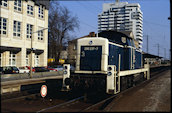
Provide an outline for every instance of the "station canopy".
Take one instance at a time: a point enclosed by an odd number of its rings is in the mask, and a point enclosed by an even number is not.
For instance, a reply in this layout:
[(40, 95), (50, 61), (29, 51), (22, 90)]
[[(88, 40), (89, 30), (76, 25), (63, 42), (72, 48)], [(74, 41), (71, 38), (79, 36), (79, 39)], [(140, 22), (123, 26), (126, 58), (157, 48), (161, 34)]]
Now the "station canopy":
[(160, 58), (158, 59), (164, 58), (159, 56), (158, 56), (147, 53), (143, 52), (143, 57), (146, 58)]

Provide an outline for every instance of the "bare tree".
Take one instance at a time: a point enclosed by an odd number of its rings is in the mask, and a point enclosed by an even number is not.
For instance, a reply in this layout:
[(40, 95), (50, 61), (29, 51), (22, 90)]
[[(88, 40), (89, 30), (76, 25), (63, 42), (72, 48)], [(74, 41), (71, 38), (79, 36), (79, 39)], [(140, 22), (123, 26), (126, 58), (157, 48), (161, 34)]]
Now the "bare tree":
[(63, 47), (66, 42), (70, 37), (69, 32), (75, 30), (75, 28), (79, 28), (79, 22), (77, 17), (76, 16), (72, 16), (69, 10), (65, 7), (61, 7), (57, 1), (50, 1), (49, 18), (49, 44), (48, 42), (49, 48), (49, 57), (55, 58), (56, 62), (57, 62), (60, 56), (60, 52), (62, 51)]

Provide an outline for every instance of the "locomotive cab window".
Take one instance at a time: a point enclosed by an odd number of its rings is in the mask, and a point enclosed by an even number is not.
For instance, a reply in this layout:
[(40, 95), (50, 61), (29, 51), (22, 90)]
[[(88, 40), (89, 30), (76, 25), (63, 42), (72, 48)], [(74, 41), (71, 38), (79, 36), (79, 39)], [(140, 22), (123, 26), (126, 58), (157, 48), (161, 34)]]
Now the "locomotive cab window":
[(128, 45), (128, 46), (132, 46), (131, 41), (131, 39), (127, 39)]
[(101, 69), (101, 61), (102, 51), (102, 47), (100, 46), (81, 46), (80, 62), (80, 69), (82, 70), (93, 71), (91, 70), (100, 71)]
[(131, 40), (131, 43), (134, 48), (135, 46), (134, 40)]
[(121, 37), (121, 41), (124, 43), (126, 43), (126, 37)]

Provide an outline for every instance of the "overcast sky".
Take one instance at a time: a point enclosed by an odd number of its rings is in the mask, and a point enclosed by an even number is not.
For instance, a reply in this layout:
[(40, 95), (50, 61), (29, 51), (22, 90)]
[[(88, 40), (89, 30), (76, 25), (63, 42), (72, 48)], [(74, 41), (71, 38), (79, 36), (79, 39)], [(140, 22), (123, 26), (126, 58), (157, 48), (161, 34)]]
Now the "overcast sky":
[[(169, 58), (170, 52), (169, 54), (170, 44), (170, 20), (169, 22), (168, 18), (170, 15), (170, 0), (120, 0), (120, 2), (137, 3), (139, 3), (141, 7), (141, 11), (143, 12), (143, 36), (144, 34), (143, 41), (143, 45), (142, 43), (143, 48), (142, 50), (146, 52), (147, 43), (146, 39), (148, 39), (144, 36), (148, 35), (149, 41), (149, 53), (156, 55), (158, 55), (158, 49), (157, 44), (161, 45), (160, 46), (160, 56), (164, 57), (165, 55), (165, 51), (164, 51), (166, 48), (166, 57)], [(63, 6), (67, 7), (72, 14), (77, 16), (80, 22), (80, 25), (79, 30), (75, 30), (75, 32), (71, 34), (78, 38), (85, 35), (89, 34), (89, 32), (97, 32), (98, 26), (98, 14), (102, 12), (102, 7), (103, 3), (115, 3), (115, 0), (81, 0), (60, 0), (59, 2), (61, 6)]]

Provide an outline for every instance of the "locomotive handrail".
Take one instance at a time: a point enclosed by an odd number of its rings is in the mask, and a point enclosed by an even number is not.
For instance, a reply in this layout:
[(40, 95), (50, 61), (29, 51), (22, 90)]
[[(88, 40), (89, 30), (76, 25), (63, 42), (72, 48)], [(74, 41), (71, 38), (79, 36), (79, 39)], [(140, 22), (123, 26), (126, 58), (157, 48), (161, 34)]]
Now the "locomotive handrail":
[(143, 72), (148, 71), (150, 70), (147, 68), (142, 68), (142, 69), (128, 70), (118, 72), (118, 76), (124, 76), (134, 74)]
[[(116, 66), (114, 64), (114, 74), (113, 72), (114, 76), (113, 74), (114, 80), (114, 94), (116, 94), (120, 92), (120, 77), (130, 75), (139, 73), (144, 72), (144, 77), (148, 79), (146, 80), (150, 79), (150, 68), (149, 64), (145, 64), (144, 67), (145, 68), (130, 70), (120, 71), (121, 59), (120, 53), (119, 55), (118, 66), (118, 70), (116, 70)], [(107, 91), (108, 93), (108, 90)]]
[[(144, 68), (132, 70), (127, 70), (123, 71), (117, 70), (119, 71), (115, 70), (113, 71), (115, 71), (114, 74), (115, 79), (114, 83), (115, 81), (114, 85), (117, 86), (118, 86), (118, 91), (115, 86), (114, 93), (115, 94), (116, 94), (120, 92), (120, 78), (121, 76), (125, 76), (139, 73), (144, 72), (144, 78), (146, 75), (147, 80), (150, 79), (150, 73), (149, 64), (145, 64), (144, 67)], [(116, 77), (118, 77), (118, 82), (116, 82)], [(120, 64), (120, 61), (119, 62)]]

